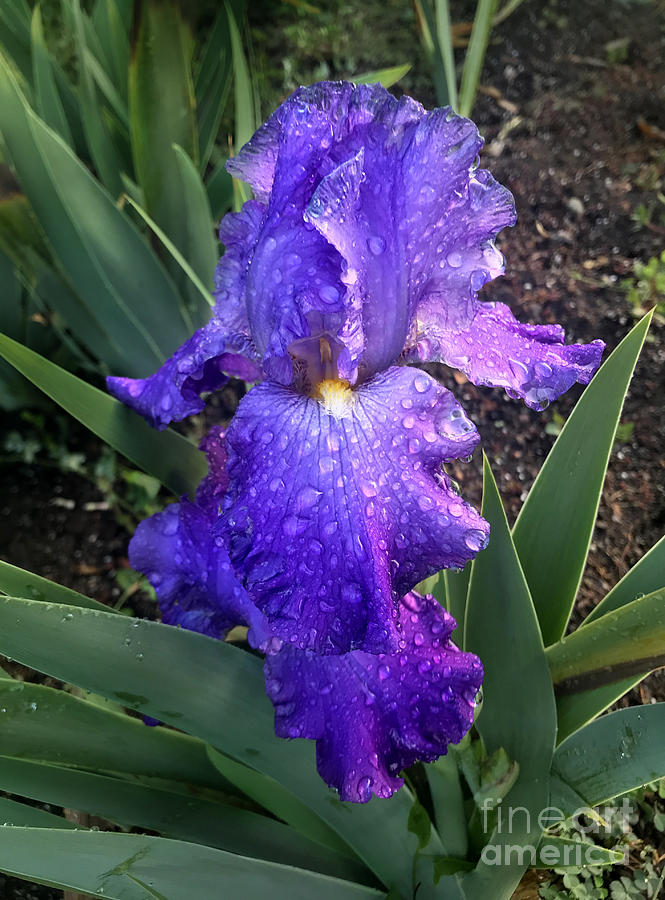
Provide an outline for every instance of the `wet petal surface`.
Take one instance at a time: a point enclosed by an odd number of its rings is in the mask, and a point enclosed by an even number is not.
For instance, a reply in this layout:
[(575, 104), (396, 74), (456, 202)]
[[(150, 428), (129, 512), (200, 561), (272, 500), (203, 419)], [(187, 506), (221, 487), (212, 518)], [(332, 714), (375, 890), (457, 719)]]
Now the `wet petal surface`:
[(242, 401), (227, 433), (229, 487), (217, 532), (225, 537), (236, 573), (280, 639), (323, 653), (343, 653), (356, 648), (376, 652), (395, 651), (400, 640), (396, 600), (426, 576), (446, 567), (461, 567), (487, 544), (488, 526), (475, 510), (457, 497), (441, 467), (444, 461), (470, 455), (479, 438), (476, 430), (452, 395), (422, 371), (406, 367), (388, 370), (353, 392), (338, 381), (327, 388), (323, 399), (308, 398), (267, 382), (257, 386)]
[(402, 637), (397, 654), (375, 655), (357, 651), (339, 656), (322, 656), (287, 645), (265, 659), (266, 688), (274, 705), (277, 735), (287, 738), (306, 737), (317, 741), (317, 769), (324, 780), (339, 791), (341, 799), (366, 803), (372, 795), (388, 797), (403, 784), (398, 772), (417, 760), (432, 761), (447, 751), (448, 743), (458, 743), (473, 723), (474, 701), (483, 679), (482, 665), (476, 656), (461, 651), (449, 640), (456, 621), (432, 598), (411, 593), (403, 598), (398, 606)]
[(557, 325), (528, 325), (518, 322), (505, 304), (473, 301), (457, 316), (450, 309), (441, 314), (441, 301), (434, 296), (421, 305), (412, 348), (406, 352), (405, 358), (423, 361), (438, 360), (464, 372), (474, 384), (504, 387), (512, 398), (522, 398), (530, 408), (541, 410), (576, 383), (587, 384), (599, 365), (605, 344), (599, 340), (586, 344), (564, 344), (564, 331)]

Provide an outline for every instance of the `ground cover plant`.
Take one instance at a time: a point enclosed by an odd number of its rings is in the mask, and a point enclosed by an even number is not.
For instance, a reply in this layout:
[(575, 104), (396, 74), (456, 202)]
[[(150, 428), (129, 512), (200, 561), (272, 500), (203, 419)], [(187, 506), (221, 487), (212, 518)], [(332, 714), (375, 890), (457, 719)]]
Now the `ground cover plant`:
[[(663, 660), (663, 541), (658, 542), (571, 634), (566, 634), (589, 548), (605, 472), (619, 429), (621, 407), (652, 317), (642, 319), (603, 363), (565, 423), (511, 530), (488, 459), (480, 511), (460, 498), (451, 476), (478, 441), (476, 429), (455, 398), (422, 367), (442, 360), (462, 370), (455, 383), (495, 384), (539, 411), (576, 381), (589, 382), (600, 361), (602, 342), (565, 344), (558, 326), (520, 326), (506, 306), (477, 299), (478, 288), (503, 270), (493, 237), (514, 219), (510, 194), (474, 163), (478, 136), (471, 124), (447, 111), (428, 113), (407, 98), (396, 101), (377, 85), (357, 88), (348, 83), (314, 85), (289, 99), (230, 164), (240, 199), (252, 188), (256, 196), (221, 226), (226, 253), (217, 269), (213, 316), (154, 374), (137, 378), (121, 365), (108, 387), (163, 431), (154, 430), (107, 394), (7, 337), (0, 350), (10, 365), (134, 464), (148, 481), (182, 498), (141, 523), (130, 546), (130, 559), (156, 589), (164, 624), (114, 613), (94, 600), (9, 564), (2, 564), (2, 652), (6, 653), (2, 787), (7, 791), (3, 870), (34, 881), (104, 896), (211, 896), (272, 890), (291, 896), (510, 896), (542, 868), (554, 869), (540, 891), (578, 890), (627, 858), (607, 840), (580, 839), (570, 821), (599, 819), (591, 808), (663, 776), (661, 704), (600, 714)], [(252, 383), (225, 433), (214, 423), (200, 449), (168, 423), (201, 410), (200, 392), (224, 390), (228, 373)], [(25, 799), (102, 816), (103, 831), (82, 829)], [(421, 177), (427, 155), (446, 160), (434, 185)], [(170, 253), (190, 285), (205, 294), (185, 259)], [(610, 889), (629, 895), (641, 885), (622, 874)], [(658, 890), (658, 871), (645, 865), (644, 890)], [(26, 684), (23, 664), (55, 680)], [(657, 824), (656, 785), (646, 802)]]

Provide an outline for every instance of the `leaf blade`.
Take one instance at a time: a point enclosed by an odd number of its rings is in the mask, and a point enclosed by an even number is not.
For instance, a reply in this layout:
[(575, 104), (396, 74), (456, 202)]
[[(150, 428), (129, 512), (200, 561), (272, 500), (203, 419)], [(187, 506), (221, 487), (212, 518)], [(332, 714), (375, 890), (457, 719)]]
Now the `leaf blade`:
[(201, 900), (213, 900), (222, 896), (241, 896), (250, 900), (258, 900), (268, 893), (277, 900), (311, 900), (312, 895), (327, 900), (358, 900), (382, 896), (379, 892), (371, 888), (274, 863), (245, 857), (191, 843), (162, 838), (120, 833), (10, 827), (1, 828), (0, 855), (0, 870), (41, 883), (99, 895), (101, 887), (104, 896), (118, 900), (145, 900), (147, 890), (140, 885), (147, 885), (154, 894), (166, 898), (194, 896)]
[[(274, 736), (273, 711), (264, 690), (260, 660), (230, 645), (198, 634), (142, 620), (135, 620), (96, 611), (0, 597), (0, 651), (37, 669), (161, 719), (206, 741), (228, 755), (274, 778), (307, 805), (352, 847), (361, 859), (386, 885), (394, 883), (404, 892), (413, 891), (411, 854), (416, 848), (415, 838), (407, 829), (412, 800), (409, 790), (404, 787), (388, 801), (374, 798), (367, 804), (353, 806), (340, 802), (315, 773), (313, 742), (283, 741)], [(124, 653), (127, 636), (141, 655)], [(433, 853), (441, 846), (432, 834)], [(227, 728), (227, 721), (234, 721), (234, 729)], [(62, 623), (64, 614), (73, 617)]]
[[(547, 804), (549, 772), (556, 737), (556, 716), (554, 696), (535, 610), (511, 537), (505, 513), (489, 463), (485, 457), (482, 514), (490, 522), (491, 538), (488, 547), (474, 559), (471, 571), (465, 623), (465, 649), (479, 654), (485, 668), (484, 692), (485, 700), (476, 724), (489, 755), (501, 748), (519, 764), (519, 776), (510, 793), (511, 805), (523, 807), (530, 811), (528, 822), (520, 822), (509, 836), (495, 830), (491, 844), (537, 844), (540, 837), (537, 815)], [(475, 870), (462, 878), (470, 897), (479, 898), (502, 890), (507, 897), (518, 883), (527, 865), (512, 862), (500, 868), (500, 873), (482, 861)], [(524, 728), (524, 721), (530, 721), (528, 733)], [(496, 602), (497, 595), (503, 599), (501, 604)]]
[(144, 471), (152, 475), (177, 495), (188, 494), (193, 496), (199, 483), (208, 470), (204, 455), (197, 448), (183, 437), (170, 429), (160, 432), (153, 429), (141, 418), (118, 401), (0, 333), (0, 355), (57, 403), (108, 444), (131, 460)]
[(557, 439), (537, 477), (515, 523), (513, 537), (534, 601), (546, 645), (559, 640), (564, 633), (582, 576), (599, 504), (604, 479), (624, 398), (650, 323), (649, 315), (632, 329), (606, 361), (586, 389)]

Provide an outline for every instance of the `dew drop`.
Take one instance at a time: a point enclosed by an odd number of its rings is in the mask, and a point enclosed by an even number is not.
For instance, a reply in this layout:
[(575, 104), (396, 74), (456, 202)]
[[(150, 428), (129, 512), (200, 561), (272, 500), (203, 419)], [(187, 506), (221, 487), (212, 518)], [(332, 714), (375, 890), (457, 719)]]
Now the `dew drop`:
[(359, 798), (363, 803), (369, 799), (371, 792), (371, 788), (373, 784), (373, 779), (368, 776), (363, 776), (358, 782), (357, 786)]
[(386, 244), (385, 240), (381, 236), (375, 235), (367, 239), (367, 244), (371, 253), (376, 256), (380, 255), (384, 252)]
[(424, 393), (428, 391), (432, 382), (430, 380), (425, 374), (421, 373), (414, 378), (413, 385), (416, 391), (420, 393)]
[(464, 542), (468, 549), (474, 552), (478, 552), (484, 549), (488, 543), (488, 538), (485, 533), (477, 529), (469, 529), (464, 536)]
[(324, 285), (319, 290), (319, 296), (324, 302), (332, 304), (337, 302), (339, 298), (339, 291), (332, 285)]

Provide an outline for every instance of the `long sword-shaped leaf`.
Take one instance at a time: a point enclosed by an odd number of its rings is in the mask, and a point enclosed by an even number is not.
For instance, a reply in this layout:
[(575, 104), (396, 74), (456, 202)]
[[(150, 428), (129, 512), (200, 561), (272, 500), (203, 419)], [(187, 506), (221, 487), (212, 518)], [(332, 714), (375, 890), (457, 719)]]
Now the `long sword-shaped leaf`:
[(614, 587), (583, 621), (582, 626), (586, 626), (608, 613), (665, 586), (665, 536), (660, 539)]
[[(225, 8), (227, 13), (232, 52), (234, 87), (235, 121), (234, 150), (236, 151), (249, 141), (259, 124), (254, 93), (248, 63), (243, 49), (240, 31), (231, 4), (225, 0)], [(238, 209), (251, 195), (249, 188), (242, 182), (234, 180), (234, 195), (237, 190), (235, 205)]]
[[(553, 692), (543, 645), (533, 604), (511, 537), (505, 513), (489, 463), (485, 458), (482, 514), (490, 523), (491, 539), (488, 547), (472, 563), (465, 623), (465, 649), (478, 653), (485, 668), (484, 703), (476, 724), (490, 754), (502, 747), (519, 765), (519, 777), (509, 795), (511, 807), (521, 806), (529, 811), (528, 821), (522, 820), (510, 834), (494, 832), (491, 843), (503, 847), (507, 844), (538, 844), (540, 832), (537, 822), (540, 810), (547, 806), (549, 773), (556, 735), (556, 712)], [(462, 878), (469, 897), (508, 896), (518, 883), (529, 861), (515, 862), (497, 869), (481, 862), (475, 871)]]
[(168, 429), (161, 432), (154, 430), (142, 419), (118, 401), (4, 335), (0, 335), (0, 355), (62, 407), (108, 444), (178, 495), (188, 493), (193, 495), (207, 469), (205, 458), (199, 450), (182, 436)]
[(460, 85), (459, 100), (459, 113), (463, 116), (470, 116), (473, 108), (483, 66), (492, 26), (492, 22), (499, 0), (478, 0), (471, 36), (464, 63)]
[(209, 757), (214, 766), (233, 784), (247, 796), (303, 834), (348, 856), (350, 851), (348, 846), (304, 804), (277, 782), (261, 773), (226, 756), (212, 747), (208, 747)]
[(604, 479), (625, 395), (652, 317), (647, 315), (624, 339), (603, 365), (583, 394), (549, 454), (534, 483), (514, 527), (514, 540), (534, 601), (546, 646), (559, 640), (565, 631), (582, 576), (599, 504)]
[[(582, 623), (582, 628), (597, 620), (602, 616), (662, 587), (665, 580), (665, 538), (662, 538), (614, 587)], [(636, 677), (626, 678), (608, 685), (585, 691), (562, 695), (557, 698), (558, 717), (559, 721), (558, 740), (561, 741), (606, 709), (622, 696), (638, 684), (647, 673), (645, 670)]]
[(553, 682), (560, 693), (571, 693), (612, 683), (665, 665), (665, 588), (631, 602), (605, 615), (586, 627), (579, 629), (547, 649), (547, 657)]
[(121, 176), (123, 165), (111, 135), (88, 60), (88, 51), (85, 26), (91, 24), (81, 9), (80, 0), (72, 0), (74, 31), (78, 55), (79, 85), (79, 95), (82, 111), (82, 120), (90, 153), (99, 178), (115, 199), (122, 193), (122, 181)]
[(199, 171), (204, 172), (210, 157), (220, 126), (222, 115), (227, 102), (232, 80), (232, 54), (228, 21), (226, 11), (222, 8), (218, 13), (197, 66), (195, 82), (199, 139)]
[[(412, 797), (405, 787), (388, 801), (374, 799), (365, 805), (342, 804), (316, 775), (312, 742), (284, 741), (274, 736), (273, 711), (265, 694), (260, 660), (226, 643), (180, 629), (86, 609), (44, 604), (36, 601), (0, 598), (0, 651), (32, 667), (130, 706), (205, 740), (228, 755), (272, 777), (298, 797), (346, 841), (385, 885), (395, 884), (404, 894), (412, 891), (412, 855), (416, 848), (416, 837), (407, 830)], [(440, 852), (440, 844), (433, 834), (431, 852)]]
[(182, 789), (178, 792), (159, 785), (136, 783), (109, 776), (74, 770), (46, 763), (0, 757), (0, 789), (21, 796), (99, 816), (117, 824), (148, 829), (169, 837), (217, 848), (250, 857), (268, 860), (366, 883), (369, 873), (359, 865), (307, 839), (287, 826), (263, 815), (205, 797), (198, 797)]
[(268, 895), (276, 900), (356, 900), (383, 896), (380, 892), (370, 888), (285, 865), (245, 857), (191, 843), (142, 835), (102, 832), (10, 827), (0, 828), (0, 871), (60, 888), (86, 892), (114, 900), (145, 900), (150, 897), (160, 900), (178, 900), (189, 897), (199, 900), (218, 900), (222, 897), (262, 900)]
[(92, 16), (92, 23), (110, 67), (111, 80), (117, 88), (122, 99), (127, 103), (128, 86), (129, 44), (126, 27), (119, 9), (114, 0), (100, 0), (96, 3)]
[[(173, 144), (177, 144), (198, 165), (198, 140), (195, 109), (196, 104), (191, 69), (192, 39), (177, 0), (136, 0), (129, 83), (129, 103), (131, 144), (137, 180), (142, 189), (145, 209), (186, 257), (191, 249), (188, 240), (188, 221), (182, 212), (188, 203)], [(191, 308), (198, 309), (198, 295), (191, 292), (191, 287), (177, 265), (167, 257), (165, 261), (185, 300), (184, 313), (191, 319)]]
[(73, 140), (58, 90), (44, 35), (40, 6), (36, 4), (33, 12), (31, 26), (31, 33), (33, 77), (38, 110), (45, 122), (57, 132), (69, 146), (73, 146)]
[(665, 702), (652, 705), (625, 709), (605, 715), (568, 738), (555, 752), (552, 767), (553, 778), (551, 804), (563, 810), (566, 815), (571, 815), (582, 806), (595, 807), (651, 781), (665, 777)]
[(35, 807), (6, 798), (0, 798), (0, 822), (6, 825), (19, 826), (31, 826), (39, 828), (53, 828), (74, 829), (76, 826), (65, 818)]
[(369, 84), (377, 82), (388, 88), (400, 81), (412, 68), (411, 63), (406, 63), (399, 65), (372, 71), (353, 76), (352, 80), (358, 84)]
[(121, 773), (128, 776), (149, 776), (212, 789), (229, 794), (238, 794), (236, 790), (211, 764), (201, 741), (165, 728), (148, 728), (139, 720), (75, 697), (65, 691), (11, 680), (1, 680), (0, 685), (0, 707), (4, 710), (0, 732), (0, 755), (22, 758), (79, 768)]
[[(151, 374), (192, 332), (179, 311), (179, 298), (173, 284), (137, 230), (62, 140), (37, 117), (28, 106), (7, 63), (0, 54), (0, 127), (22, 187), (60, 263), (91, 312), (109, 336), (107, 363), (125, 374), (139, 377)], [(76, 322), (67, 322), (74, 331)]]
[(12, 565), (0, 559), (0, 592), (8, 595), (22, 596), (47, 602), (55, 602), (112, 612), (113, 610), (101, 603), (84, 595), (28, 571)]
[(450, 13), (448, 0), (435, 0), (436, 31), (438, 47), (441, 56), (448, 92), (448, 102), (455, 111), (458, 107), (458, 100), (454, 53), (452, 39)]

